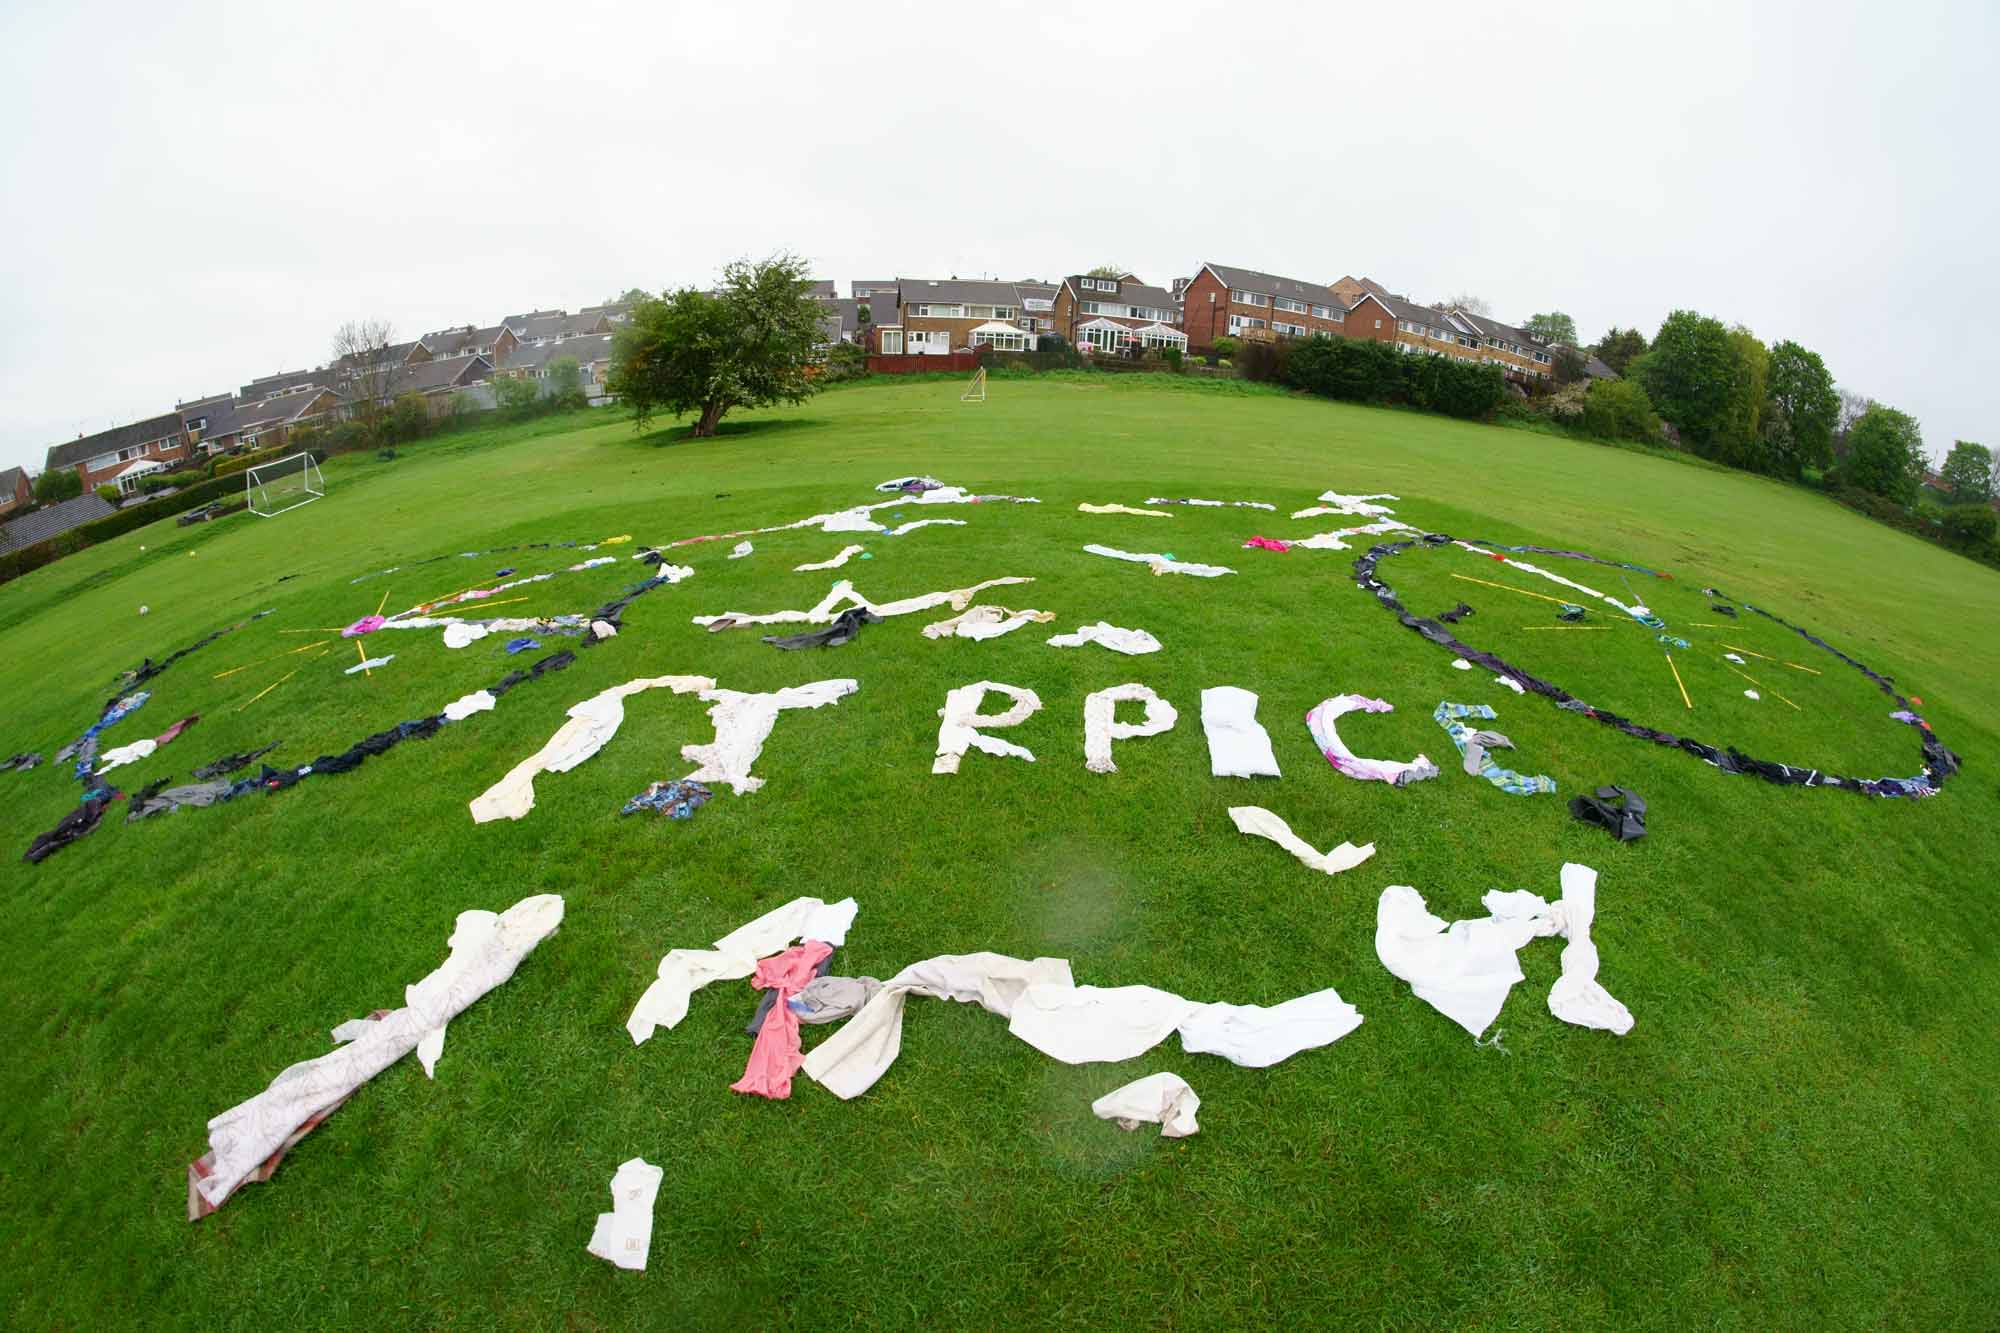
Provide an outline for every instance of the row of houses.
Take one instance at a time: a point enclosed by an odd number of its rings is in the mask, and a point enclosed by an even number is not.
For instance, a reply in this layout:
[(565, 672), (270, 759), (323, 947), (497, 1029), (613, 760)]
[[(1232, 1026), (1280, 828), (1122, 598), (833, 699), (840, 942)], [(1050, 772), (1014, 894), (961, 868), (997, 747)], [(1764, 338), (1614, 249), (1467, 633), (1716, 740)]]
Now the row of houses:
[[(1222, 337), (1254, 342), (1323, 334), (1385, 342), (1404, 352), (1499, 366), (1516, 381), (1548, 380), (1560, 349), (1519, 328), (1457, 305), (1417, 303), (1368, 278), (1346, 276), (1327, 284), (1214, 263), (1204, 263), (1191, 278), (1176, 278), (1168, 289), (1150, 285), (1135, 275), (1074, 274), (1053, 283), (914, 279), (853, 283), (848, 300), (837, 299), (829, 282), (814, 293), (837, 311), (840, 336), (881, 355), (940, 354), (986, 346), (1005, 351), (1033, 349), (1044, 334), (1058, 335), (1088, 355), (1142, 352), (1155, 348), (1207, 354)], [(1609, 368), (1594, 360), (1587, 373), (1610, 376)]]
[[(1208, 354), (1223, 337), (1251, 343), (1324, 334), (1385, 342), (1404, 352), (1499, 366), (1517, 382), (1549, 379), (1559, 349), (1519, 328), (1457, 305), (1417, 303), (1364, 276), (1321, 283), (1206, 262), (1192, 275), (1158, 288), (1131, 274), (1074, 274), (1055, 280), (886, 279), (852, 281), (844, 299), (833, 281), (814, 280), (809, 293), (825, 306), (825, 341), (857, 343), (882, 356), (940, 355), (985, 347), (1004, 352), (1032, 350), (1053, 334), (1090, 356), (1129, 355), (1155, 350)], [(462, 325), (320, 366), (260, 376), (232, 391), (181, 401), (169, 412), (49, 447), (46, 467), (76, 469), (87, 491), (108, 483), (131, 496), (147, 476), (203, 454), (282, 445), (298, 428), (350, 414), (357, 403), (416, 394), (440, 414), (453, 397), (500, 378), (546, 380), (553, 361), (573, 358), (592, 401), (605, 398), (615, 328), (630, 317), (630, 305), (614, 303), (577, 310), (534, 310), (507, 316), (488, 326)], [(0, 515), (25, 502), (27, 478), (0, 476)], [(1592, 358), (1588, 374), (1612, 374)]]
[(349, 354), (317, 367), (260, 376), (232, 391), (199, 396), (176, 404), (174, 410), (49, 447), (45, 467), (75, 469), (86, 492), (109, 483), (123, 496), (134, 495), (145, 477), (201, 456), (238, 449), (279, 447), (299, 428), (339, 419), (370, 398), (389, 402), (411, 393), (421, 397), (435, 416), (447, 411), (451, 397), (500, 378), (547, 380), (551, 363), (564, 357), (577, 361), (586, 394), (595, 401), (605, 397), (613, 331), (630, 316), (628, 305), (612, 304), (577, 311), (540, 310), (507, 316), (494, 325), (449, 327), (363, 354)]

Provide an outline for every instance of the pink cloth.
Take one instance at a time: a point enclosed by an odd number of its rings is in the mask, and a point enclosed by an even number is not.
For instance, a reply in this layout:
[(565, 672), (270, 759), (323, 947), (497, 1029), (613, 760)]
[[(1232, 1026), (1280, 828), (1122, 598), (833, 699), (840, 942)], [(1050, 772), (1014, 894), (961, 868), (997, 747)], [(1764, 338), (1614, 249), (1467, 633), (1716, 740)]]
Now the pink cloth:
[(200, 721), (200, 714), (195, 714), (183, 718), (177, 721), (161, 734), (154, 738), (157, 745), (164, 745), (174, 740), (187, 728)]
[(1289, 544), (1281, 540), (1267, 538), (1260, 536), (1251, 536), (1242, 544), (1245, 549), (1258, 548), (1280, 552), (1285, 552), (1289, 550)]
[(813, 979), (818, 963), (833, 951), (830, 945), (817, 941), (809, 941), (758, 963), (751, 982), (756, 989), (777, 989), (778, 995), (755, 1040), (743, 1077), (731, 1086), (731, 1090), (777, 1100), (790, 1098), (792, 1076), (803, 1064), (798, 1016), (788, 1002)]
[(385, 617), (378, 615), (367, 615), (340, 631), (343, 638), (356, 638), (373, 632), (381, 627), (385, 622)]

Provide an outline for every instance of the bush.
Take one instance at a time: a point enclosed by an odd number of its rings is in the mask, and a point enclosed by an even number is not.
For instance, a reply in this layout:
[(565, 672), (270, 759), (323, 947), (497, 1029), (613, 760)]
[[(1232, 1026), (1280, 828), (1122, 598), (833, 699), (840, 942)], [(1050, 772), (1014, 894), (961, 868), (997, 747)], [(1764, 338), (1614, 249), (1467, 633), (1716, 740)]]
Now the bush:
[(239, 473), (249, 468), (273, 461), (297, 450), (289, 450), (287, 446), (236, 454), (220, 460), (213, 467), (213, 476), (218, 479)]
[(428, 432), (430, 421), (428, 406), (423, 396), (415, 392), (406, 392), (395, 399), (384, 423), (384, 433), (390, 442), (406, 441), (419, 438)]
[(511, 376), (493, 380), (496, 402), (498, 409), (519, 415), (526, 415), (536, 409), (540, 394), (538, 381), (532, 379)]
[(1634, 380), (1597, 381), (1589, 387), (1583, 406), (1581, 424), (1588, 433), (1606, 439), (1658, 442), (1660, 438), (1660, 421), (1644, 388)]
[(102, 499), (116, 506), (121, 500), (121, 493), (115, 484), (108, 483), (99, 485), (95, 488), (96, 494)]
[(842, 342), (833, 345), (829, 350), (821, 370), (821, 381), (828, 383), (846, 382), (863, 378), (867, 375), (867, 353), (864, 347), (854, 343)]
[(1234, 358), (1244, 378), (1253, 382), (1274, 383), (1289, 383), (1288, 368), (1292, 355), (1292, 343), (1279, 341), (1244, 342)]
[(1184, 356), (1182, 350), (1177, 347), (1167, 347), (1162, 350), (1161, 355), (1170, 371), (1177, 374), (1182, 372)]
[(1954, 505), (1945, 510), (1942, 517), (1942, 527), (1945, 538), (1953, 544), (1968, 547), (1991, 546), (2000, 527), (2000, 517), (1987, 505), (1981, 504)]
[(36, 478), (33, 490), (34, 498), (38, 504), (51, 504), (80, 496), (82, 492), (82, 478), (72, 466), (47, 470)]
[(1212, 366), (1224, 361), (1233, 361), (1239, 350), (1239, 340), (1233, 336), (1225, 335), (1214, 339), (1208, 358)]
[(1462, 362), (1447, 357), (1412, 355), (1396, 351), (1392, 343), (1317, 335), (1300, 342), (1286, 344), (1288, 359), (1285, 382), (1295, 388), (1345, 401), (1369, 403), (1406, 402), (1418, 408), (1467, 419), (1489, 419), (1510, 400), (1504, 376), (1497, 366)]

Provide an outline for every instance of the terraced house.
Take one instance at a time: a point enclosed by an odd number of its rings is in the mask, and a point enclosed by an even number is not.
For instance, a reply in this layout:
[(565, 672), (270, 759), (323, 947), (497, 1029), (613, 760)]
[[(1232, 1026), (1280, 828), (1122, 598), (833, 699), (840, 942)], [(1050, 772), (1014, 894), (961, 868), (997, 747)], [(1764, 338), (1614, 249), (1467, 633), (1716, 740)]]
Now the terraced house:
[(1019, 284), (1010, 282), (946, 279), (935, 280), (898, 279), (899, 305), (895, 324), (886, 323), (871, 302), (872, 327), (871, 348), (882, 354), (947, 354), (956, 349), (988, 345), (1004, 351), (1021, 351), (1032, 347), (1036, 336), (1022, 325), (1024, 299)]
[(114, 483), (122, 494), (131, 494), (140, 477), (187, 458), (192, 446), (178, 410), (49, 447), (46, 457), (47, 469), (75, 468), (86, 492), (101, 484)]
[(1348, 336), (1393, 343), (1400, 351), (1447, 356), (1468, 363), (1495, 364), (1518, 379), (1547, 379), (1552, 373), (1552, 352), (1525, 332), (1485, 316), (1475, 315), (1465, 309), (1423, 305), (1369, 292), (1347, 313)]
[(1306, 337), (1318, 333), (1340, 335), (1347, 332), (1346, 304), (1331, 286), (1230, 266), (1205, 262), (1183, 292), (1183, 327), (1193, 350), (1205, 351), (1213, 347), (1216, 337), (1228, 336), (1250, 341), (1266, 341), (1281, 337)]
[(1131, 273), (1118, 276), (1074, 275), (1064, 278), (1055, 295), (1053, 315), (1056, 330), (1079, 348), (1094, 352), (1165, 348), (1186, 351), (1189, 339), (1180, 326), (1181, 317), (1171, 291), (1145, 284)]

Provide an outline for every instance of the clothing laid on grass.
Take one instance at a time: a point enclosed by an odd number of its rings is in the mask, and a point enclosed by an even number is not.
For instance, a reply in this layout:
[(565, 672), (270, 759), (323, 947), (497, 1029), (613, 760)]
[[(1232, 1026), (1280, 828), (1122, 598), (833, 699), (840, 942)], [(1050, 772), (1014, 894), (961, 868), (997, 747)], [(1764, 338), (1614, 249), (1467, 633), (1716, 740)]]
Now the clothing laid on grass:
[(1172, 517), (1171, 513), (1162, 510), (1138, 508), (1115, 503), (1101, 505), (1081, 502), (1077, 507), (1080, 512), (1095, 514), (1117, 514), (1141, 516)]
[(746, 540), (737, 543), (730, 553), (728, 558), (733, 559), (743, 558), (753, 554), (754, 548), (750, 541)]
[(568, 719), (537, 752), (515, 765), (509, 772), (469, 804), (474, 823), (523, 818), (534, 805), (534, 778), (543, 772), (564, 773), (593, 757), (615, 734), (623, 722), (625, 698), (654, 688), (666, 688), (678, 694), (712, 690), (716, 684), (712, 678), (692, 676), (660, 676), (635, 679), (605, 690), (569, 708)]
[(1371, 502), (1381, 500), (1399, 500), (1398, 496), (1381, 493), (1365, 495), (1346, 495), (1330, 490), (1318, 496), (1323, 508), (1296, 512), (1293, 517), (1303, 517), (1321, 513), (1367, 516), (1387, 515), (1395, 512), (1389, 507)]
[(1002, 636), (1031, 623), (1048, 623), (1055, 619), (1054, 613), (1031, 609), (1015, 610), (999, 606), (984, 604), (974, 606), (954, 617), (924, 626), (921, 632), (925, 637), (933, 639), (952, 637), (981, 641)]
[(880, 991), (849, 1020), (807, 1054), (802, 1067), (806, 1074), (835, 1095), (849, 1100), (867, 1091), (883, 1076), (899, 1056), (905, 1008), (911, 994), (980, 1005), (988, 1011), (1007, 1018), (1022, 993), (1033, 983), (1070, 983), (1071, 977), (1068, 961), (1051, 957), (1025, 960), (987, 952), (936, 957), (908, 966), (884, 982)]
[(1632, 841), (1645, 837), (1647, 805), (1643, 797), (1632, 790), (1612, 785), (1598, 787), (1593, 794), (1581, 794), (1570, 799), (1569, 808), (1573, 818), (1602, 827), (1619, 841)]
[(564, 903), (558, 895), (529, 896), (503, 913), (469, 911), (460, 914), (449, 941), (450, 955), (432, 974), (405, 989), (405, 1006), (377, 1019), (353, 1020), (333, 1030), (339, 1046), (327, 1055), (288, 1067), (262, 1092), (212, 1119), (208, 1125), (209, 1151), (189, 1166), (189, 1216), (191, 1221), (217, 1209), (248, 1179), (268, 1179), (278, 1159), (297, 1139), (381, 1071), (414, 1050), (429, 1077), (441, 1053), (448, 1023), (489, 991), (510, 979), (523, 960), (562, 923)]
[(1634, 1025), (1631, 1013), (1596, 981), (1600, 959), (1589, 934), (1595, 912), (1596, 871), (1576, 863), (1566, 863), (1560, 872), (1561, 900), (1553, 905), (1529, 891), (1489, 891), (1481, 898), (1489, 917), (1448, 923), (1428, 912), (1421, 896), (1409, 886), (1390, 886), (1378, 902), (1376, 950), (1389, 972), (1410, 983), (1415, 994), (1478, 1038), (1497, 1017), (1512, 986), (1523, 978), (1517, 954), (1531, 939), (1559, 935), (1569, 942), (1562, 952), (1562, 970), (1547, 999), (1551, 1013), (1567, 1023), (1624, 1034)]
[(1290, 546), (1286, 541), (1253, 535), (1245, 540), (1242, 544), (1243, 549), (1261, 549), (1281, 553), (1289, 552)]
[[(1034, 762), (1034, 754), (1023, 746), (986, 734), (983, 729), (1012, 727), (1026, 720), (1042, 707), (1039, 697), (1033, 690), (984, 680), (950, 690), (939, 713), (940, 722), (932, 774), (957, 774), (963, 756), (969, 747), (996, 757), (1014, 757)], [(982, 715), (978, 711), (987, 692), (1006, 694), (1014, 703), (1000, 714)]]
[(965, 611), (979, 592), (994, 587), (1033, 582), (1033, 578), (1009, 576), (979, 583), (970, 587), (929, 593), (882, 604), (875, 604), (858, 592), (849, 580), (838, 580), (818, 604), (805, 611), (789, 610), (755, 614), (736, 612), (693, 617), (693, 623), (715, 631), (753, 625), (792, 623), (828, 624), (845, 609), (856, 607), (867, 609), (879, 617), (888, 618), (949, 605), (955, 611)]
[(9, 771), (28, 772), (42, 763), (42, 755), (38, 752), (28, 753), (24, 752), (13, 755), (0, 764), (0, 772)]
[(852, 1016), (868, 1003), (882, 988), (883, 983), (872, 977), (821, 976), (810, 982), (788, 1003), (804, 1024), (822, 1024), (839, 1021)]
[(1275, 511), (1275, 506), (1269, 503), (1239, 500), (1226, 501), (1209, 499), (1148, 497), (1146, 504), (1167, 504), (1200, 507), (1235, 507), (1250, 508), (1267, 511)]
[[(1117, 771), (1112, 755), (1113, 741), (1156, 735), (1171, 730), (1179, 715), (1172, 705), (1141, 683), (1127, 683), (1091, 693), (1084, 701), (1084, 749), (1087, 769), (1092, 772), (1109, 774)], [(1135, 724), (1116, 721), (1116, 705), (1129, 700), (1143, 705), (1143, 719)]]
[(1187, 1052), (1217, 1054), (1243, 1067), (1267, 1067), (1302, 1051), (1331, 1044), (1361, 1025), (1362, 1015), (1330, 988), (1271, 1007), (1197, 1002), (1145, 985), (1102, 987), (1044, 983), (1028, 986), (1011, 1010), (1010, 1031), (1043, 1053), (1069, 1064), (1122, 1061), (1140, 1056), (1177, 1031)]
[(55, 762), (62, 763), (75, 759), (74, 777), (86, 783), (93, 777), (98, 749), (98, 739), (102, 732), (145, 705), (152, 695), (149, 691), (140, 690), (114, 699), (106, 705), (98, 720), (79, 737), (62, 748), (55, 754)]
[(795, 572), (817, 571), (841, 567), (854, 556), (863, 552), (866, 548), (858, 543), (845, 546), (836, 556), (823, 561), (799, 564), (793, 568)]
[(206, 808), (232, 799), (258, 788), (258, 781), (255, 777), (225, 781), (220, 779), (168, 787), (165, 780), (152, 784), (131, 796), (126, 819), (129, 824), (187, 807)]
[(103, 752), (96, 770), (100, 775), (113, 769), (148, 758), (160, 748), (174, 740), (187, 728), (200, 721), (200, 714), (194, 714), (180, 719), (159, 736), (141, 740)]
[(372, 670), (386, 665), (394, 659), (395, 654), (388, 654), (378, 658), (365, 659), (355, 665), (345, 668), (344, 674), (351, 675)]
[(361, 618), (342, 629), (340, 633), (342, 638), (352, 638), (364, 636), (380, 629), (387, 619), (380, 615), (369, 615)]
[[(1289, 542), (1292, 547), (1313, 550), (1346, 550), (1351, 548), (1344, 538), (1360, 535), (1370, 535), (1409, 530), (1409, 525), (1396, 521), (1384, 521), (1338, 529)], [(1293, 517), (1325, 513), (1337, 513), (1342, 511), (1325, 509), (1304, 510)]]
[(1049, 645), (1059, 647), (1078, 647), (1092, 642), (1125, 655), (1141, 655), (1159, 651), (1163, 647), (1157, 638), (1145, 630), (1120, 628), (1100, 620), (1094, 624), (1082, 626), (1075, 631), (1050, 637), (1047, 641)]
[(766, 781), (750, 772), (782, 711), (824, 707), (854, 693), (859, 687), (853, 678), (835, 678), (765, 693), (750, 693), (714, 688), (704, 690), (699, 698), (711, 704), (708, 714), (716, 733), (713, 742), (683, 745), (681, 758), (699, 765), (682, 780), (726, 784), (738, 795), (759, 790)]
[(777, 997), (757, 1035), (743, 1077), (730, 1086), (733, 1091), (781, 1101), (790, 1097), (792, 1077), (802, 1062), (798, 1015), (789, 1007), (789, 1000), (814, 977), (817, 965), (832, 953), (830, 944), (809, 938), (805, 943), (759, 962), (750, 978), (754, 987), (774, 993)]
[(655, 979), (637, 1002), (625, 1025), (635, 1044), (645, 1043), (658, 1028), (673, 1029), (686, 1015), (691, 995), (715, 981), (741, 979), (753, 975), (760, 960), (808, 939), (836, 947), (844, 943), (859, 906), (852, 897), (830, 904), (814, 897), (798, 897), (725, 935), (707, 949), (672, 949), (661, 959)]
[(1235, 686), (1207, 687), (1201, 693), (1201, 720), (1209, 750), (1211, 774), (1216, 777), (1280, 777), (1280, 772), (1268, 733), (1257, 720), (1258, 694)]
[(953, 519), (932, 518), (932, 519), (913, 520), (885, 530), (883, 535), (890, 537), (900, 536), (925, 527), (942, 525), (959, 526), (967, 526), (966, 521)]
[(621, 1164), (609, 1184), (613, 1199), (613, 1212), (599, 1214), (586, 1251), (625, 1270), (644, 1271), (648, 1259), (658, 1190), (663, 1179), (663, 1168), (646, 1163), (642, 1157), (634, 1157)]
[(1401, 786), (1438, 776), (1439, 770), (1421, 752), (1413, 761), (1401, 762), (1370, 759), (1355, 755), (1341, 738), (1335, 726), (1337, 719), (1351, 712), (1384, 713), (1393, 711), (1393, 706), (1382, 700), (1356, 694), (1346, 694), (1325, 700), (1307, 713), (1306, 722), (1313, 739), (1332, 766), (1345, 775), (1362, 780), (1382, 781)]
[(1347, 841), (1322, 854), (1295, 835), (1284, 820), (1270, 811), (1257, 806), (1239, 806), (1229, 808), (1230, 818), (1239, 832), (1268, 839), (1288, 851), (1309, 868), (1331, 875), (1341, 873), (1362, 864), (1375, 853), (1374, 843), (1358, 847)]
[(24, 862), (38, 864), (57, 851), (94, 831), (110, 801), (116, 797), (114, 792), (100, 796), (87, 796), (79, 805), (68, 812), (49, 830), (35, 836), (23, 857)]
[(1093, 1101), (1090, 1108), (1098, 1118), (1115, 1121), (1123, 1130), (1134, 1131), (1144, 1124), (1159, 1124), (1162, 1138), (1190, 1137), (1199, 1130), (1196, 1116), (1201, 1100), (1184, 1079), (1173, 1073), (1161, 1072), (1133, 1081)]
[(1147, 564), (1155, 575), (1172, 573), (1204, 577), (1216, 577), (1234, 573), (1234, 570), (1221, 566), (1177, 561), (1167, 555), (1156, 553), (1134, 553), (1091, 543), (1083, 548), (1084, 552), (1125, 561)]
[(1495, 748), (1513, 748), (1513, 741), (1496, 732), (1475, 730), (1464, 723), (1465, 717), (1491, 721), (1497, 717), (1495, 711), (1487, 705), (1468, 705), (1440, 701), (1433, 718), (1444, 728), (1463, 757), (1465, 770), (1512, 794), (1525, 795), (1554, 793), (1556, 782), (1544, 775), (1526, 775), (1500, 767), (1487, 752)]
[(864, 608), (855, 607), (842, 612), (826, 628), (785, 636), (765, 636), (761, 642), (785, 650), (838, 647), (852, 641), (864, 625), (881, 623), (881, 617)]
[(495, 707), (497, 701), (491, 692), (482, 689), (463, 696), (447, 705), (441, 715), (446, 721), (460, 721), (477, 712), (492, 711)]
[(681, 781), (656, 781), (626, 802), (619, 813), (629, 815), (642, 810), (649, 810), (666, 817), (678, 820), (690, 819), (695, 811), (712, 799), (713, 792), (702, 783)]

